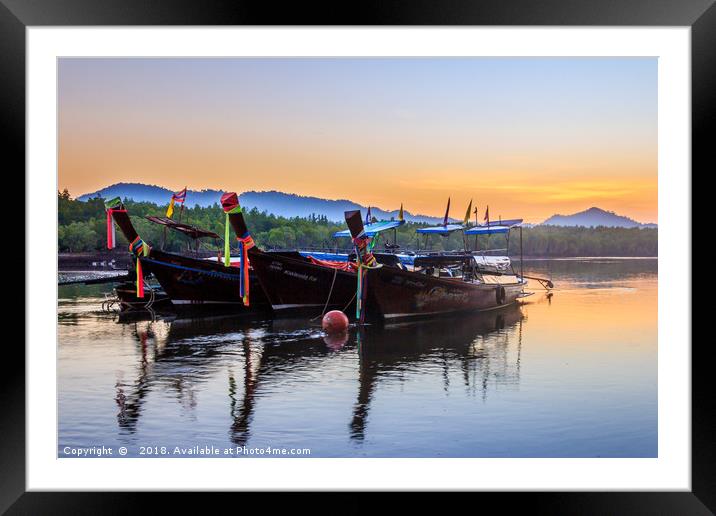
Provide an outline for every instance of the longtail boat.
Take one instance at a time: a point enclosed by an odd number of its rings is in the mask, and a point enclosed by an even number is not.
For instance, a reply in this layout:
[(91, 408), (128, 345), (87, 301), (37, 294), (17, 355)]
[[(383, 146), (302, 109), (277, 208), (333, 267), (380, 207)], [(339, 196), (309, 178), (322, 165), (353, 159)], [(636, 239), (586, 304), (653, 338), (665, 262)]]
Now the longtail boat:
[[(283, 315), (319, 315), (323, 312), (334, 309), (346, 311), (355, 306), (356, 284), (355, 263), (341, 259), (322, 259), (295, 251), (279, 251), (265, 252), (250, 244), (246, 250), (248, 259), (274, 312)], [(235, 193), (225, 194), (226, 204), (222, 197), (222, 206), (238, 238), (248, 242), (250, 235), (242, 212), (233, 206), (238, 206), (238, 197)]]
[[(360, 211), (346, 212), (346, 219), (356, 250), (356, 261), (343, 262), (322, 260), (295, 252), (265, 252), (252, 245), (246, 254), (275, 312), (300, 312), (321, 314), (330, 309), (337, 309), (351, 312), (355, 307), (357, 319), (375, 321), (422, 317), (454, 313), (497, 309), (514, 303), (523, 292), (527, 282), (517, 275), (483, 274), (477, 268), (472, 254), (416, 257), (415, 261), (420, 271), (408, 270), (393, 253), (372, 253), (371, 239), (380, 232), (396, 227), (401, 221), (385, 221), (364, 226)], [(250, 235), (241, 210), (228, 216), (239, 239), (249, 239)]]
[[(119, 310), (123, 312), (132, 310), (161, 309), (170, 309), (172, 305), (171, 300), (167, 294), (160, 288), (152, 288), (148, 294), (141, 298), (137, 296), (136, 280), (134, 281), (126, 281), (116, 286), (113, 290), (119, 304)], [(145, 283), (146, 285), (147, 279), (145, 274)], [(111, 301), (111, 298), (106, 301)]]
[[(355, 210), (345, 212), (346, 221), (357, 248), (360, 280), (358, 284), (366, 305), (358, 309), (357, 316), (363, 318), (362, 309), (368, 318), (390, 320), (440, 315), (461, 312), (471, 312), (498, 309), (511, 304), (523, 295), (527, 280), (516, 274), (487, 274), (477, 268), (472, 253), (425, 256), (414, 258), (415, 270), (409, 270), (400, 266), (374, 266), (375, 259), (370, 252), (370, 238), (366, 235), (360, 212)], [(368, 252), (362, 252), (360, 248), (367, 245)]]
[[(152, 247), (145, 243), (138, 234), (121, 200), (117, 198), (106, 202), (108, 235), (109, 245), (113, 245), (114, 239), (112, 235), (115, 223), (129, 243), (130, 252), (135, 256), (137, 271), (137, 298), (144, 298), (144, 277), (149, 273), (153, 274), (170, 299), (175, 309), (189, 308), (193, 310), (202, 307), (212, 311), (227, 311), (244, 313), (270, 310), (270, 306), (261, 288), (253, 290), (249, 299), (248, 292), (241, 290), (242, 279), (248, 271), (249, 278), (253, 273), (241, 266), (242, 261), (229, 259), (221, 263), (216, 259), (210, 260), (168, 252)], [(199, 229), (188, 225), (163, 220), (164, 224), (177, 229), (186, 234), (198, 234)]]

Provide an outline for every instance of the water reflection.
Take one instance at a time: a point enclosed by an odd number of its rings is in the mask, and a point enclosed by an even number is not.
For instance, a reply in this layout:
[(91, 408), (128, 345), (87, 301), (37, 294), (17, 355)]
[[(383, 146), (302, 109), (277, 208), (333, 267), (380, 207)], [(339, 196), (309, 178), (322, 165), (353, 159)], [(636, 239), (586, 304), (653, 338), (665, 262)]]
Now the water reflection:
[(431, 457), (596, 457), (654, 457), (657, 449), (657, 288), (656, 261), (599, 261), (531, 262), (525, 272), (552, 277), (557, 285), (552, 299), (536, 286), (522, 306), (487, 314), (363, 329), (352, 327), (345, 337), (329, 338), (307, 320), (249, 320), (230, 317), (176, 319), (166, 315), (117, 319), (100, 311), (104, 291), (61, 287), (58, 306), (58, 366), (59, 446), (127, 446), (133, 457), (139, 445), (310, 446), (314, 456)]
[(320, 370), (323, 361), (338, 353), (352, 353), (357, 361), (357, 392), (349, 426), (350, 438), (360, 444), (365, 438), (371, 403), (381, 378), (424, 370), (429, 373), (436, 365), (442, 369), (443, 387), (447, 392), (450, 382), (450, 371), (458, 366), (465, 389), (486, 401), (491, 383), (504, 386), (516, 385), (519, 381), (523, 313), (518, 305), (474, 316), (382, 326), (353, 327), (348, 334), (336, 337), (325, 336), (317, 327), (310, 327), (305, 320), (252, 321), (233, 317), (123, 322), (133, 328), (139, 359), (134, 380), (128, 383), (117, 378), (115, 400), (118, 407), (117, 422), (122, 433), (135, 434), (147, 394), (155, 389), (174, 393), (185, 414), (190, 414), (197, 405), (196, 393), (199, 384), (224, 367), (229, 357), (227, 389), (231, 424), (228, 434), (233, 445), (244, 446), (249, 441), (253, 416), (260, 398), (257, 393), (261, 384), (290, 377), (301, 377), (305, 369)]
[[(400, 371), (419, 369), (418, 362), (427, 361), (440, 364), (445, 392), (449, 387), (449, 373), (455, 361), (460, 368), (465, 387), (473, 392), (479, 391), (486, 400), (490, 379), (504, 385), (518, 383), (521, 348), (521, 328), (523, 316), (520, 305), (513, 305), (500, 310), (468, 317), (450, 318), (380, 327), (367, 327), (356, 332), (359, 358), (359, 387), (350, 427), (351, 438), (359, 442), (364, 440), (370, 405), (377, 385), (382, 377)], [(510, 357), (510, 348), (514, 346), (515, 358)]]
[(243, 345), (245, 360), (243, 390), (243, 395), (239, 393), (234, 373), (229, 371), (229, 382), (230, 414), (233, 422), (230, 429), (230, 441), (239, 447), (247, 444), (250, 434), (249, 429), (254, 410), (254, 399), (259, 376), (262, 354), (262, 349), (252, 349), (247, 341)]

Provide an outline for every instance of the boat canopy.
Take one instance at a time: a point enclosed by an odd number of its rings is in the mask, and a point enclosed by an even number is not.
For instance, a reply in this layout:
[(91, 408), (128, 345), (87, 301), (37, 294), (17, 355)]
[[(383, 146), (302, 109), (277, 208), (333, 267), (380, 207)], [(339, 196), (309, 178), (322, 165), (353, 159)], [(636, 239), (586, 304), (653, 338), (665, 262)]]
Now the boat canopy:
[(513, 227), (518, 226), (523, 223), (523, 219), (508, 219), (504, 220), (499, 220), (491, 221), (489, 225), (493, 226), (502, 226)]
[(181, 233), (188, 236), (193, 239), (208, 237), (217, 239), (221, 238), (219, 235), (213, 232), (196, 227), (191, 225), (178, 222), (166, 217), (152, 216), (146, 216), (146, 219), (154, 223), (168, 227)]
[(511, 228), (520, 226), (522, 222), (522, 219), (509, 219), (507, 220), (502, 220), (493, 222), (487, 225), (476, 226), (466, 230), (464, 235), (486, 235), (508, 233)]
[(510, 231), (510, 226), (502, 226), (492, 225), (490, 226), (477, 226), (469, 229), (465, 231), (465, 235), (486, 235), (506, 233)]
[(448, 225), (443, 225), (421, 228), (416, 229), (416, 233), (431, 234), (437, 234), (446, 235), (454, 231), (464, 229), (464, 226), (460, 224), (446, 224)]
[(471, 254), (461, 253), (459, 254), (441, 254), (417, 256), (413, 259), (413, 265), (417, 267), (436, 266), (442, 266), (459, 265), (464, 263), (473, 261), (475, 257)]
[[(365, 234), (369, 237), (373, 237), (380, 232), (399, 227), (406, 222), (403, 220), (396, 220), (394, 221), (381, 221), (365, 225), (364, 228)], [(334, 237), (338, 238), (345, 237), (351, 238), (351, 234), (349, 229), (335, 232), (333, 236)]]
[(349, 259), (349, 255), (345, 253), (334, 253), (319, 251), (302, 251), (298, 250), (299, 254), (304, 257), (312, 257), (320, 260), (329, 261), (336, 261), (347, 262)]

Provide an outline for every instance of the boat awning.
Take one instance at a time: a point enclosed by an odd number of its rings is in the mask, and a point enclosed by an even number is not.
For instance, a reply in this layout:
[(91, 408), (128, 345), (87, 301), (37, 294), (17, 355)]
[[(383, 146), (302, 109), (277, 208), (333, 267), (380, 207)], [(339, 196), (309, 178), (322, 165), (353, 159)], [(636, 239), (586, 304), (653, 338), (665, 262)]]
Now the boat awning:
[(349, 259), (349, 255), (344, 253), (317, 252), (311, 251), (302, 251), (298, 250), (299, 254), (304, 257), (313, 257), (320, 260), (336, 261), (347, 262)]
[(413, 263), (416, 267), (437, 266), (443, 266), (458, 265), (473, 260), (473, 254), (437, 254), (435, 255), (430, 255), (416, 256), (413, 261)]
[(507, 233), (510, 231), (510, 226), (501, 226), (492, 225), (488, 226), (479, 226), (473, 227), (465, 231), (465, 235), (485, 235)]
[(150, 216), (146, 216), (146, 219), (154, 223), (168, 227), (188, 236), (193, 239), (208, 237), (217, 239), (221, 238), (219, 235), (213, 232), (196, 227), (191, 225), (178, 222), (166, 217)]
[[(367, 236), (372, 237), (381, 232), (398, 227), (405, 223), (404, 219), (394, 221), (381, 221), (365, 225), (364, 229)], [(333, 237), (339, 238), (346, 237), (351, 238), (350, 229), (345, 230), (339, 231), (333, 234)]]
[(465, 231), (465, 235), (485, 235), (507, 233), (511, 228), (520, 226), (524, 219), (505, 219), (507, 220), (491, 221), (489, 225), (483, 225), (475, 226)]
[(513, 227), (521, 225), (523, 221), (523, 219), (507, 219), (505, 220), (496, 220), (490, 221), (490, 226), (502, 226)]
[(432, 234), (438, 234), (445, 235), (450, 233), (454, 231), (460, 230), (464, 228), (464, 226), (459, 224), (446, 224), (448, 225), (432, 226), (433, 227), (418, 228), (415, 233)]

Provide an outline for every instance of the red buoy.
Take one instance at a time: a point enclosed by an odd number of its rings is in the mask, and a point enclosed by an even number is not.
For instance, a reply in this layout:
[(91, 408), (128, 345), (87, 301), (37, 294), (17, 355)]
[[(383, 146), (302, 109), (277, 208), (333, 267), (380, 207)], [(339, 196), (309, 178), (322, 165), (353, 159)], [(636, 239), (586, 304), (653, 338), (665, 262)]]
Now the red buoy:
[(341, 311), (337, 310), (333, 310), (325, 314), (322, 320), (322, 329), (328, 334), (334, 334), (343, 333), (347, 331), (349, 323), (347, 316)]

